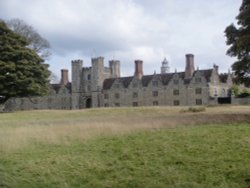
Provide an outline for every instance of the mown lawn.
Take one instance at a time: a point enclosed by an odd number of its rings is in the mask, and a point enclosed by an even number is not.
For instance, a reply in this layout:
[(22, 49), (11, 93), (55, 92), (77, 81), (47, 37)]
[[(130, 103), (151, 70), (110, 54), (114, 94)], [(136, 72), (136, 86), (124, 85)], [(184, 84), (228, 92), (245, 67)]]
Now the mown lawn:
[[(228, 123), (226, 124), (219, 124), (160, 127), (155, 128), (149, 127), (140, 130), (125, 132), (125, 134), (117, 134), (117, 132), (108, 134), (97, 134), (87, 139), (80, 139), (81, 134), (77, 134), (73, 131), (74, 125), (70, 124), (71, 129), (66, 129), (69, 135), (61, 134), (56, 141), (46, 141), (52, 137), (40, 136), (40, 139), (36, 139), (34, 135), (27, 140), (20, 145), (16, 142), (17, 147), (6, 147), (8, 143), (1, 143), (0, 154), (0, 187), (87, 187), (207, 187), (230, 187), (234, 188), (239, 187), (250, 187), (250, 123)], [(25, 125), (25, 121), (20, 124), (23, 129), (16, 125), (9, 129), (0, 122), (0, 135), (3, 136), (6, 132), (6, 137), (10, 142), (18, 134), (13, 132), (23, 133), (25, 137), (35, 133), (39, 134), (39, 130), (43, 134), (55, 131), (54, 135), (58, 137), (60, 126), (59, 124), (51, 125), (46, 118), (46, 124), (41, 125), (41, 121), (33, 122), (34, 115), (27, 121), (29, 125)], [(79, 129), (79, 125), (77, 125), (76, 131), (83, 131), (86, 129)], [(1, 118), (8, 124), (6, 115)], [(74, 119), (82, 116), (73, 115)], [(7, 116), (12, 116), (16, 114), (7, 114)], [(58, 129), (50, 129), (54, 126)], [(61, 128), (65, 129), (66, 124)], [(75, 134), (77, 138), (72, 138)], [(126, 124), (123, 119), (124, 127)], [(34, 129), (29, 132), (28, 129)], [(43, 129), (39, 129), (42, 125)]]

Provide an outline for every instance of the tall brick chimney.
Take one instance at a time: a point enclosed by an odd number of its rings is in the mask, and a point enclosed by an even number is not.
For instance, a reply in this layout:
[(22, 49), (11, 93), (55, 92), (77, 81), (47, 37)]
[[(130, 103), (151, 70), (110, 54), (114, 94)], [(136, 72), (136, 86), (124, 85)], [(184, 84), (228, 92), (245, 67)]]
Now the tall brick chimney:
[(66, 69), (61, 69), (61, 80), (60, 84), (63, 85), (67, 85), (69, 81), (68, 80), (68, 70)]
[(139, 79), (141, 79), (143, 75), (143, 61), (141, 60), (135, 60), (135, 72), (134, 76), (138, 78)]
[(186, 62), (185, 75), (185, 79), (189, 79), (192, 78), (195, 68), (194, 70), (194, 55), (192, 54), (186, 54)]

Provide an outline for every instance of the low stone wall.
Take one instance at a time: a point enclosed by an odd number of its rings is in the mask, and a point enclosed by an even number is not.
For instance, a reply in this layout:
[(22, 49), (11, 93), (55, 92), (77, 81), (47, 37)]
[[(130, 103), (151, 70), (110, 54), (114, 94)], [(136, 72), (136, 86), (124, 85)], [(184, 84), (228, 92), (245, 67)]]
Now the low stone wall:
[(15, 98), (11, 98), (4, 103), (3, 111), (7, 112), (12, 111), (28, 110), (45, 109), (71, 109), (71, 97), (68, 93), (68, 95), (53, 95), (41, 97), (35, 97)]
[(4, 105), (2, 104), (0, 104), (0, 113), (3, 112), (4, 112)]
[(233, 97), (232, 100), (232, 104), (239, 105), (250, 105), (250, 97), (241, 98)]

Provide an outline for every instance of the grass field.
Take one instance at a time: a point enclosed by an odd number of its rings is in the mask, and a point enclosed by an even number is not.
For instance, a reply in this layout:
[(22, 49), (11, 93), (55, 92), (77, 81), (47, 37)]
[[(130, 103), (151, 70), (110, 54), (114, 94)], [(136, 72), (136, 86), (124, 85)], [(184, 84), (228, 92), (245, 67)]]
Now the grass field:
[(207, 108), (203, 111), (194, 113), (188, 109), (178, 108), (124, 108), (96, 109), (77, 111), (40, 111), (18, 112), (6, 114), (0, 114), (0, 187), (233, 187), (250, 187), (250, 106), (227, 106), (225, 107), (213, 107)]

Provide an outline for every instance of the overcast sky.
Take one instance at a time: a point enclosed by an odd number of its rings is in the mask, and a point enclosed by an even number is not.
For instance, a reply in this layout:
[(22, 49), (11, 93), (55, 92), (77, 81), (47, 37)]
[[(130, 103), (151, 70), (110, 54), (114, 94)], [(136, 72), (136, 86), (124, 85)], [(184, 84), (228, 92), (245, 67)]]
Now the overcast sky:
[(212, 68), (213, 64), (218, 64), (221, 72), (227, 72), (234, 59), (227, 56), (226, 51), (228, 47), (225, 43), (224, 31), (226, 26), (236, 22), (235, 18), (238, 13), (241, 2), (240, 0), (211, 0), (207, 1), (203, 0), (0, 0), (0, 18), (7, 20), (14, 18), (22, 19), (27, 23), (31, 25), (45, 38), (50, 42), (52, 49), (52, 55), (49, 61), (51, 71), (60, 76), (60, 69), (64, 68), (71, 69), (71, 60), (78, 59), (83, 59), (85, 66), (90, 66), (91, 57), (104, 56), (106, 66), (110, 59), (117, 59), (121, 61), (121, 71), (123, 76), (134, 75), (134, 59), (140, 59), (144, 61), (144, 74), (151, 74), (155, 71), (159, 73), (162, 60), (166, 57), (169, 62), (171, 72), (176, 71), (183, 71), (185, 67), (185, 54), (192, 53), (195, 55), (195, 67), (202, 69)]

